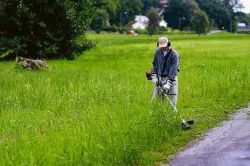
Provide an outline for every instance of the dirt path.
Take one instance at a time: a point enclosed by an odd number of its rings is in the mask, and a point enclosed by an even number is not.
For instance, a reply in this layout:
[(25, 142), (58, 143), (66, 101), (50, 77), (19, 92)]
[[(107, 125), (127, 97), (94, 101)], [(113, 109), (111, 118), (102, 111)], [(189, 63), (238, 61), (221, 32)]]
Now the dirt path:
[(182, 165), (189, 166), (250, 166), (250, 102), (248, 108), (242, 109), (233, 115), (229, 121), (223, 122), (221, 126), (213, 129), (206, 133), (203, 139), (196, 143), (188, 146), (185, 150), (181, 152), (176, 154), (175, 158), (168, 163), (172, 166), (184, 166)]

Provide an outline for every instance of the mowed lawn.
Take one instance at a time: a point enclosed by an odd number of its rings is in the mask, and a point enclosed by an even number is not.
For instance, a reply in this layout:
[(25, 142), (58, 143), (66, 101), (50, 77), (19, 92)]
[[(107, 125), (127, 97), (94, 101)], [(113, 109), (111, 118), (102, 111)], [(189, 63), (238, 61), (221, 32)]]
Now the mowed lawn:
[(177, 109), (185, 119), (194, 119), (195, 123), (190, 131), (181, 130), (181, 121), (178, 115), (173, 112), (166, 103), (164, 105), (161, 101), (151, 102), (151, 96), (153, 88), (153, 83), (146, 80), (145, 73), (150, 68), (159, 35), (151, 36), (140, 35), (136, 36), (108, 34), (97, 35), (89, 33), (88, 38), (97, 43), (96, 47), (84, 53), (75, 61), (58, 60), (48, 61), (50, 69), (39, 71), (26, 71), (16, 66), (16, 62), (0, 62), (0, 165), (136, 165), (149, 165), (161, 161), (167, 162), (167, 156), (176, 152), (192, 140), (199, 138), (204, 132), (215, 126), (239, 108), (246, 107), (246, 103), (250, 100), (250, 35), (243, 35), (223, 33), (205, 36), (168, 34), (172, 42), (172, 47), (178, 51), (181, 57), (179, 79), (179, 95)]

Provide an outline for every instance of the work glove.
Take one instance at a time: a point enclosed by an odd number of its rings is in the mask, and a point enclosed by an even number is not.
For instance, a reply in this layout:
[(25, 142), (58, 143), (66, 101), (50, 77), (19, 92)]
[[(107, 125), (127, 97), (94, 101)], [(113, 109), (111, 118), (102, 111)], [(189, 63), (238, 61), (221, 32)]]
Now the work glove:
[(167, 81), (162, 87), (163, 89), (167, 91), (171, 88), (172, 84), (172, 81), (168, 80)]
[(158, 83), (158, 79), (156, 75), (157, 74), (152, 74), (152, 80), (154, 84), (157, 84)]
[(158, 94), (160, 95), (164, 94), (164, 90), (162, 88), (158, 87), (157, 91), (158, 89)]

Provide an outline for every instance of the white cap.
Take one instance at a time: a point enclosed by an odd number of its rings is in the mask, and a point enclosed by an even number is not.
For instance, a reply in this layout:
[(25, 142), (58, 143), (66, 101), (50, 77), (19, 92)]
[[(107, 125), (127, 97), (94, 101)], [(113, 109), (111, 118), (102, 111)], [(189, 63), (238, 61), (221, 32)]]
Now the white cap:
[(168, 38), (166, 37), (160, 37), (158, 41), (159, 45), (158, 47), (161, 48), (169, 46), (168, 45)]

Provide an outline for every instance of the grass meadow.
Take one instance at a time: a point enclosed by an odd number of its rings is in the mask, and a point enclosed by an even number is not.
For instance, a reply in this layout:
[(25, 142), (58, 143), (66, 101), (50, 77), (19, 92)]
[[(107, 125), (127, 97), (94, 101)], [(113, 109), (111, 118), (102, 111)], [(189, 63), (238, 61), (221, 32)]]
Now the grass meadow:
[(86, 52), (74, 61), (58, 60), (48, 61), (50, 69), (39, 71), (27, 71), (17, 67), (15, 62), (0, 62), (0, 165), (151, 165), (160, 161), (167, 162), (169, 156), (184, 147), (191, 141), (197, 139), (206, 131), (215, 126), (221, 121), (227, 119), (230, 113), (234, 112), (239, 108), (245, 107), (250, 98), (250, 35), (242, 35), (223, 33), (203, 36), (168, 34), (172, 42), (172, 47), (178, 51), (181, 57), (179, 79), (179, 95), (177, 109), (185, 119), (194, 119), (195, 123), (191, 130), (183, 131), (180, 126), (181, 120), (168, 106), (160, 101), (151, 102), (151, 96), (153, 88), (153, 83), (146, 80), (145, 71), (150, 69), (157, 40), (159, 36), (148, 36), (140, 35), (136, 36), (107, 34), (98, 35), (92, 34), (87, 35), (90, 39), (97, 43), (96, 47)]

